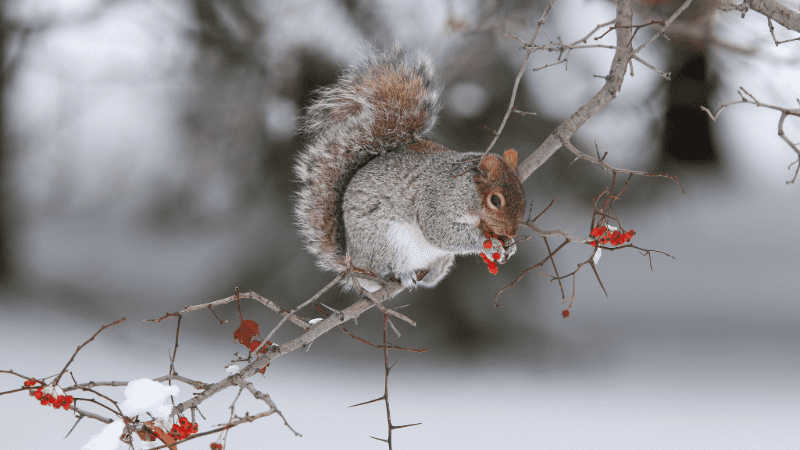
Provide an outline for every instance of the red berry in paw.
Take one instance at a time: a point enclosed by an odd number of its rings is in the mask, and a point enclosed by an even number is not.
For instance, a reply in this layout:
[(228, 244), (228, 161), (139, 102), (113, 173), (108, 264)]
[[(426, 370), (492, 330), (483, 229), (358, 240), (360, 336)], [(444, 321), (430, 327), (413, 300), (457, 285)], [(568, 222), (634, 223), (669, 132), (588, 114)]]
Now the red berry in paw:
[(492, 258), (495, 260), (499, 260), (501, 256), (499, 253), (493, 253)]
[(484, 248), (488, 249), (492, 247), (492, 244), (490, 240), (488, 240), (483, 243)]
[(496, 263), (492, 262), (491, 262), (487, 264), (489, 272), (495, 275), (499, 272), (498, 271)]

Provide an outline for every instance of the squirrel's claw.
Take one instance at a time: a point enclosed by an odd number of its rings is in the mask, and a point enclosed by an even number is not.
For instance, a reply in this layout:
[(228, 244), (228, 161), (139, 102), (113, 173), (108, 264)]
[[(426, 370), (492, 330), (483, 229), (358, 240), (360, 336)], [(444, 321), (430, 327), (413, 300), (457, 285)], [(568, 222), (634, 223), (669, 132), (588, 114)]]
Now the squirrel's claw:
[(414, 290), (417, 285), (417, 275), (412, 272), (406, 273), (399, 274), (400, 281), (406, 289), (410, 291)]

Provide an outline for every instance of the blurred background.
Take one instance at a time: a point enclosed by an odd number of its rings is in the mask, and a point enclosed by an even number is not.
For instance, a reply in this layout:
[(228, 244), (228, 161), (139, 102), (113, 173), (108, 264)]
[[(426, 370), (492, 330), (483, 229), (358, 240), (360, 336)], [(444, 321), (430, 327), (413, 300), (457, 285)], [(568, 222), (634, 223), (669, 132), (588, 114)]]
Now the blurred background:
[[(332, 279), (316, 269), (292, 225), (293, 160), (305, 141), (296, 130), (315, 89), (329, 84), (370, 45), (400, 44), (430, 53), (438, 68), (444, 108), (432, 139), (458, 151), (484, 151), (503, 118), (524, 53), (508, 32), (529, 41), (545, 1), (193, 0), (7, 0), (0, 7), (0, 367), (40, 378), (59, 372), (73, 351), (101, 326), (125, 316), (129, 320), (103, 332), (70, 366), (78, 382), (156, 377), (168, 373), (176, 322), (144, 323), (146, 319), (251, 289), (289, 309), (302, 302)], [(636, 230), (635, 244), (671, 254), (646, 257), (633, 250), (605, 252), (598, 266), (607, 297), (588, 268), (577, 274), (571, 317), (562, 320), (563, 299), (558, 285), (531, 273), (493, 302), (495, 293), (548, 254), (540, 237), (521, 244), (515, 257), (493, 277), (478, 258), (461, 257), (453, 274), (435, 289), (403, 294), (393, 300), (418, 326), (401, 323), (397, 344), (429, 350), (422, 354), (392, 352), (398, 363), (389, 380), (394, 424), (423, 423), (394, 433), (395, 448), (721, 448), (795, 448), (800, 438), (800, 293), (797, 288), (800, 185), (788, 185), (796, 156), (777, 134), (778, 112), (749, 105), (731, 106), (714, 123), (698, 108), (738, 99), (739, 85), (766, 103), (795, 108), (800, 94), (800, 41), (775, 46), (763, 15), (718, 12), (710, 1), (696, 1), (669, 33), (640, 55), (674, 77), (671, 83), (636, 62), (617, 99), (582, 127), (573, 140), (584, 152), (609, 152), (608, 162), (619, 167), (677, 175), (686, 193), (668, 179), (635, 177), (615, 208), (625, 228)], [(310, 350), (280, 358), (255, 383), (277, 403), (302, 438), (295, 438), (275, 416), (232, 430), (227, 448), (384, 448), (368, 436), (386, 437), (383, 405), (346, 408), (383, 394), (383, 353), (336, 331), (316, 341)], [(512, 115), (495, 149), (515, 148), (524, 159), (560, 124), (600, 89), (614, 50), (584, 48), (570, 53), (569, 63), (524, 73), (515, 107), (538, 115)], [(534, 215), (556, 200), (539, 225), (588, 236), (593, 198), (612, 182), (609, 175), (560, 151), (524, 184)], [(102, 427), (86, 419), (64, 440), (74, 421), (66, 411), (46, 410), (20, 393), (0, 397), (0, 435), (9, 448), (79, 448)], [(220, 324), (209, 312), (196, 312), (183, 320), (176, 371), (207, 383), (221, 379), (233, 353), (243, 349), (231, 340), (238, 321), (231, 305), (217, 312), (230, 323)], [(602, 0), (561, 0), (553, 9), (538, 41), (574, 42), (614, 16), (615, 4)], [(637, 3), (634, 24), (668, 18), (678, 1)], [(204, 404), (201, 428), (226, 421), (233, 391)], [(347, 328), (361, 337), (379, 340), (381, 317), (372, 310)], [(560, 273), (568, 272), (590, 255), (589, 247), (575, 244), (556, 255)], [(254, 303), (243, 303), (243, 314), (269, 331), (278, 319)], [(334, 289), (320, 301), (338, 309), (356, 300)], [(528, 69), (555, 62), (557, 53), (536, 52)], [(800, 141), (800, 120), (787, 119), (786, 135)], [(2, 375), (0, 392), (21, 386), (18, 378)], [(259, 404), (241, 400), (237, 413), (263, 411)], [(298, 331), (286, 326), (276, 341), (294, 339)], [(778, 40), (797, 37), (776, 23)], [(637, 33), (637, 45), (655, 32), (650, 26)], [(590, 43), (615, 44), (614, 32)], [(107, 388), (106, 394), (121, 399), (122, 390)], [(186, 448), (208, 448), (209, 438)], [(783, 2), (796, 11), (800, 1)]]

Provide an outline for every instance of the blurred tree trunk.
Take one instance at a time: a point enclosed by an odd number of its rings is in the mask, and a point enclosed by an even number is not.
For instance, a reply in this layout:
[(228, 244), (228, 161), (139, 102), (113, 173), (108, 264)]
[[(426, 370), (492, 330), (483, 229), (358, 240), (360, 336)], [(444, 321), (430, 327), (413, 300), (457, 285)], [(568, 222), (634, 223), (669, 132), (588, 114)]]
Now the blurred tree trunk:
[[(717, 86), (717, 77), (708, 64), (711, 27), (715, 11), (715, 3), (710, 1), (699, 1), (693, 3), (680, 19), (674, 23), (668, 46), (669, 52), (669, 64), (668, 71), (672, 73), (672, 80), (667, 82), (668, 102), (664, 120), (661, 163), (663, 171), (667, 171), (675, 165), (701, 167), (707, 170), (719, 169), (720, 160), (715, 147), (710, 125), (710, 118), (700, 109), (702, 105), (707, 108)], [(660, 8), (667, 8), (662, 13), (666, 14), (668, 10), (678, 8), (680, 0), (659, 1)]]
[(663, 142), (663, 156), (666, 163), (715, 165), (718, 161), (710, 129), (710, 120), (705, 112), (700, 109), (701, 106), (709, 107), (709, 99), (714, 89), (713, 76), (709, 76), (707, 65), (708, 58), (707, 51), (695, 51), (691, 49), (672, 47), (670, 70), (672, 74), (672, 80), (668, 85), (668, 103), (665, 119)]
[(5, 94), (10, 78), (6, 52), (9, 31), (4, 13), (4, 5), (0, 5), (0, 65), (0, 114), (0, 286), (10, 281), (13, 264), (11, 248), (12, 237), (11, 204), (8, 168), (9, 150), (10, 144), (6, 129), (6, 99)]

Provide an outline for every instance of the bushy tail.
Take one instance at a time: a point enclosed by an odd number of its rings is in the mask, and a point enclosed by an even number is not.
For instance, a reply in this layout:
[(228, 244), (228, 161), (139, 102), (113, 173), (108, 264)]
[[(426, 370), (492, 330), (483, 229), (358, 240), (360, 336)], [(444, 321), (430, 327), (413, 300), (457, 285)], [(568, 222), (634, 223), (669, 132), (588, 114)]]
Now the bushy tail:
[(340, 272), (345, 269), (345, 234), (342, 211), (342, 200), (346, 187), (356, 171), (373, 158), (414, 142), (433, 127), (439, 109), (438, 92), (433, 88), (434, 73), (432, 65), (427, 56), (408, 52), (398, 47), (370, 54), (364, 62), (347, 70), (335, 85), (318, 90), (316, 99), (307, 110), (302, 130), (310, 139), (306, 147), (299, 155), (295, 170), (301, 184), (295, 208), (295, 216), (307, 248), (317, 259), (318, 265), (324, 269)]

